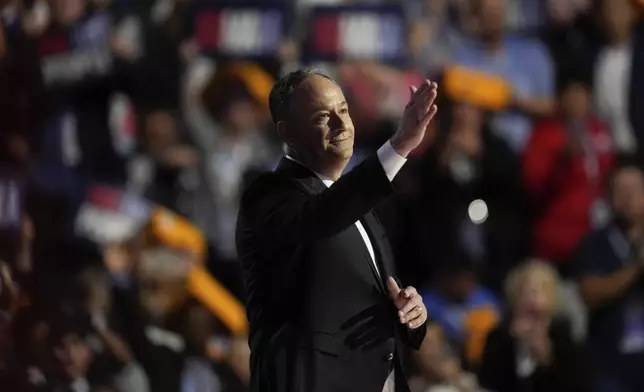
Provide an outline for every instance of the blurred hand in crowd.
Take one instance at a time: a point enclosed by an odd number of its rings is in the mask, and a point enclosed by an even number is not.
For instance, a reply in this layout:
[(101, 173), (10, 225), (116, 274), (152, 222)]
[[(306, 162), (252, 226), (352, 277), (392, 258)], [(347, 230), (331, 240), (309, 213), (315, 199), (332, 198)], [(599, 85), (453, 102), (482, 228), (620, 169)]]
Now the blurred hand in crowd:
[(138, 55), (138, 50), (136, 46), (136, 43), (126, 39), (127, 38), (115, 34), (110, 37), (109, 41), (109, 45), (114, 55), (120, 58), (128, 60), (134, 59)]
[(129, 364), (135, 361), (134, 356), (129, 346), (115, 333), (111, 329), (98, 330), (98, 335), (105, 346), (108, 352), (112, 355), (119, 361), (124, 364)]
[(184, 62), (189, 63), (198, 57), (201, 52), (201, 49), (198, 44), (195, 40), (187, 40), (180, 45), (179, 50), (180, 56)]
[[(102, 330), (106, 328), (107, 321), (105, 319), (111, 307), (110, 292), (107, 273), (106, 275), (102, 269), (96, 268), (89, 268), (81, 273), (80, 280), (80, 286), (84, 294), (86, 308), (87, 312), (92, 318), (92, 323), (97, 330)], [(115, 262), (113, 259), (109, 262)], [(114, 258), (115, 256), (109, 256)]]
[(48, 2), (43, 0), (37, 0), (30, 9), (24, 12), (22, 16), (22, 29), (28, 36), (35, 37), (41, 35), (50, 24), (50, 7)]
[(232, 340), (228, 360), (229, 364), (244, 383), (248, 384), (250, 381), (250, 350), (247, 337), (237, 337)]
[(33, 222), (29, 216), (24, 216), (21, 223), (20, 236), (20, 246), (13, 264), (14, 267), (18, 273), (26, 274), (32, 272), (33, 267), (32, 246), (35, 236), (35, 230)]
[(163, 158), (164, 162), (169, 165), (175, 167), (185, 168), (194, 166), (198, 162), (199, 156), (196, 150), (191, 147), (183, 145), (169, 147), (164, 153)]
[(186, 145), (180, 145), (178, 125), (176, 120), (168, 111), (159, 110), (151, 113), (147, 116), (145, 123), (145, 130), (146, 146), (149, 154), (161, 165), (179, 168), (184, 168), (192, 166), (196, 164), (198, 159), (198, 154), (196, 150)]
[(9, 264), (0, 260), (0, 319), (5, 318), (9, 318), (15, 304), (19, 296), (19, 288), (13, 278), (11, 268)]

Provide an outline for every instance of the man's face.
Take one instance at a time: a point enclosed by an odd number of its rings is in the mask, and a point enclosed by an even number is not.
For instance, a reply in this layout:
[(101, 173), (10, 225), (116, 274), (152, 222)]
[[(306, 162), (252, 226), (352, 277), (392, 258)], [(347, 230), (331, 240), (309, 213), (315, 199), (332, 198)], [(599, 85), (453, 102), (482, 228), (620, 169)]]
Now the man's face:
[(588, 91), (582, 84), (572, 84), (562, 93), (560, 100), (561, 109), (566, 117), (575, 119), (584, 118), (588, 114), (590, 106), (590, 99)]
[(83, 15), (85, 8), (87, 4), (87, 0), (53, 0), (51, 4), (53, 5), (54, 16), (56, 20), (60, 23), (64, 25), (69, 25), (76, 21)]
[(447, 294), (452, 301), (459, 302), (465, 301), (476, 286), (477, 280), (476, 274), (470, 270), (465, 270), (463, 271), (456, 272), (451, 276), (447, 277), (446, 284)]
[(616, 173), (612, 185), (612, 202), (614, 211), (616, 215), (626, 218), (630, 221), (641, 219), (644, 215), (644, 177), (638, 169), (634, 168), (625, 168)]
[(631, 2), (631, 0), (603, 0), (601, 3), (601, 15), (605, 31), (609, 38), (614, 39), (625, 36), (630, 33), (633, 24), (636, 18), (635, 12)]
[(354, 142), (354, 127), (348, 109), (346, 100), (339, 86), (333, 82), (323, 77), (315, 75), (310, 77), (302, 83), (292, 97), (289, 110), (292, 116), (286, 125), (285, 138), (297, 152), (298, 155), (322, 165), (348, 161), (352, 155)]
[(162, 111), (158, 111), (151, 114), (147, 117), (145, 131), (149, 150), (154, 155), (162, 152), (175, 143), (178, 137), (177, 124), (173, 117), (167, 113)]
[(67, 334), (62, 338), (60, 343), (55, 348), (55, 355), (67, 377), (73, 380), (85, 375), (89, 367), (91, 360), (91, 351), (85, 342), (77, 334)]
[(505, 4), (506, 0), (479, 0), (478, 16), (479, 32), (483, 39), (496, 38), (502, 36), (505, 20), (506, 5)]
[(258, 125), (258, 120), (259, 120), (256, 106), (250, 97), (236, 97), (226, 104), (227, 106), (223, 114), (223, 122), (229, 127), (225, 130), (240, 135), (244, 135), (255, 129)]

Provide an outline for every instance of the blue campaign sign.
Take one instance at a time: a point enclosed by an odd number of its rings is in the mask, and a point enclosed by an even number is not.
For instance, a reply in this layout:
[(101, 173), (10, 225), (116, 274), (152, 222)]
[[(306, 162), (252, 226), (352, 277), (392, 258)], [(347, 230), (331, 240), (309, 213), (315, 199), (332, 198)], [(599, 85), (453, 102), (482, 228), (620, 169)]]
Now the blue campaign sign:
[(307, 62), (328, 61), (334, 61), (346, 59), (376, 61), (395, 65), (404, 63), (406, 35), (404, 14), (402, 6), (396, 5), (364, 5), (362, 6), (319, 6), (312, 9), (307, 42), (304, 48), (303, 53)]
[(191, 16), (193, 29), (192, 34), (202, 51), (206, 54), (216, 57), (243, 60), (261, 59), (274, 56), (280, 43), (284, 40), (287, 32), (287, 14), (285, 6), (282, 2), (273, 3), (265, 1), (255, 2), (228, 2), (196, 1), (193, 5)]

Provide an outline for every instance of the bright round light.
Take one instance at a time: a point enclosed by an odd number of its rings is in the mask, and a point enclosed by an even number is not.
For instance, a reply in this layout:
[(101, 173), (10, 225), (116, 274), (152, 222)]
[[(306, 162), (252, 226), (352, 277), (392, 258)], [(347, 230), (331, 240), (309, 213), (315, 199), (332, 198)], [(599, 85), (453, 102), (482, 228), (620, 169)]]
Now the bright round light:
[(478, 199), (471, 202), (468, 208), (468, 213), (469, 217), (473, 223), (478, 224), (485, 222), (488, 217), (488, 208), (485, 202), (480, 199)]

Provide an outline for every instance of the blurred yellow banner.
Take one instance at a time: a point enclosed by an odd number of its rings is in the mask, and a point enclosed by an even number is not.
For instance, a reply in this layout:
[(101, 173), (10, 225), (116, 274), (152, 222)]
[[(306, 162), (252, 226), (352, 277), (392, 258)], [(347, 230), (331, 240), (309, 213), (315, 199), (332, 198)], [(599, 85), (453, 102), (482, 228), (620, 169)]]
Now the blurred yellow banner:
[(502, 78), (479, 71), (459, 66), (452, 66), (445, 69), (443, 85), (448, 96), (451, 100), (468, 103), (487, 110), (501, 110), (507, 107), (510, 101), (512, 95), (511, 88), (507, 82)]
[(248, 323), (245, 308), (242, 303), (209, 273), (203, 265), (206, 249), (205, 240), (200, 232), (191, 222), (164, 208), (159, 207), (153, 211), (150, 224), (151, 234), (162, 244), (170, 248), (184, 250), (195, 256), (195, 263), (189, 269), (187, 279), (187, 286), (189, 293), (207, 308), (236, 336), (244, 336), (248, 331)]

